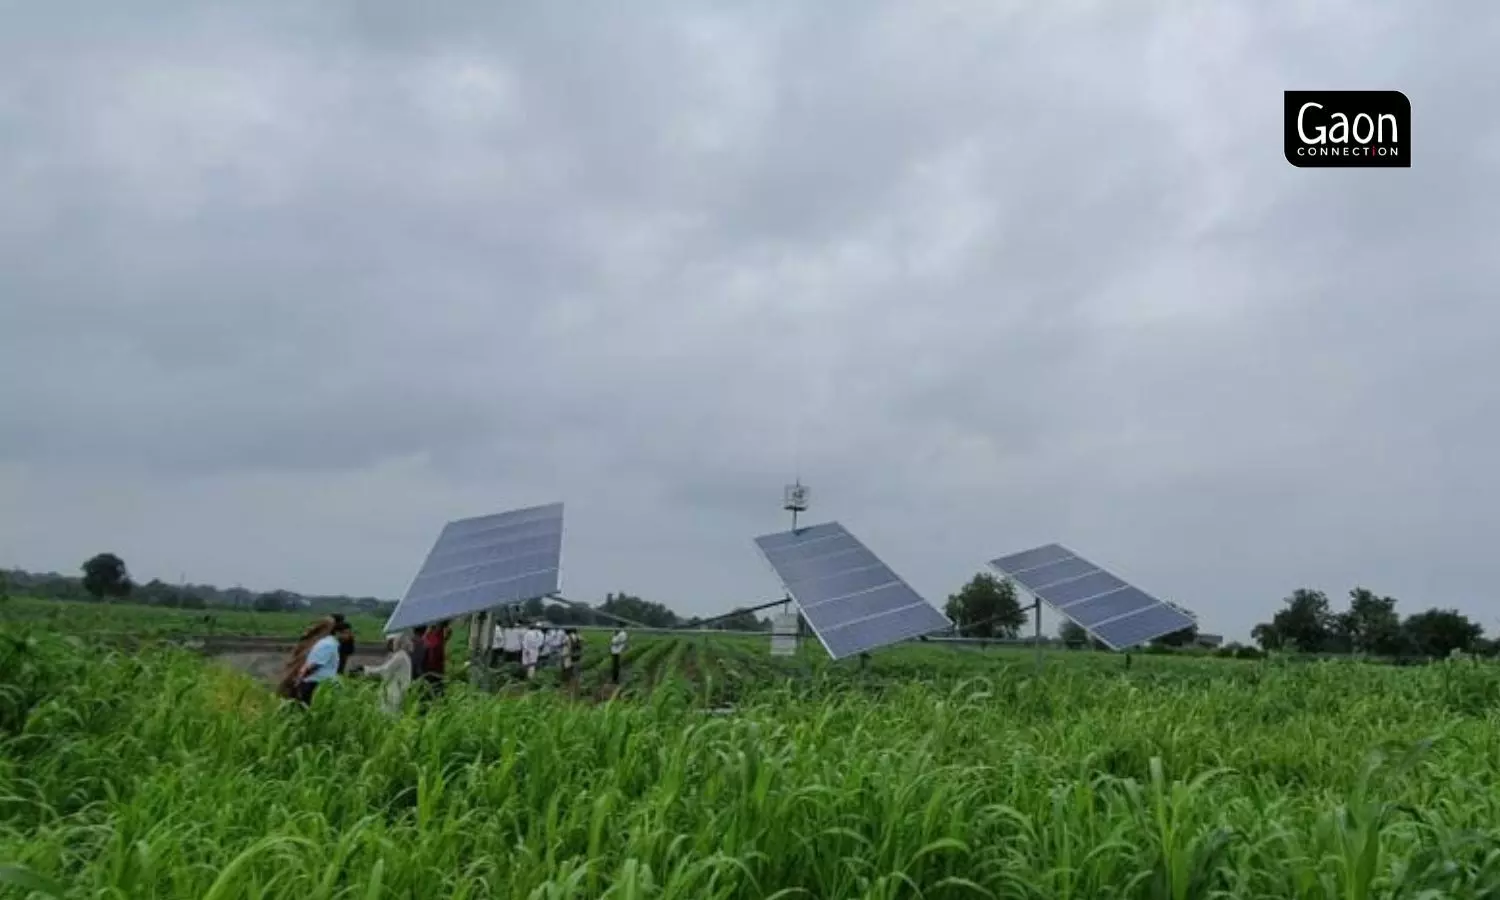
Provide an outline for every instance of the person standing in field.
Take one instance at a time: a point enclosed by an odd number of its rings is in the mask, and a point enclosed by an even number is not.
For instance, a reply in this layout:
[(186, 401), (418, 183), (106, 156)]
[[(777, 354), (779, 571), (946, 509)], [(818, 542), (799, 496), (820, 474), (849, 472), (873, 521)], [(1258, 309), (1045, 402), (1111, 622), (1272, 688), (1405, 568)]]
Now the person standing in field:
[[(337, 674), (343, 675), (347, 668), (349, 660), (355, 652), (355, 642), (351, 625), (348, 630), (339, 640)], [(340, 625), (347, 625), (347, 621), (342, 613), (333, 613), (331, 617), (336, 627)]]
[(622, 627), (617, 630), (612, 637), (610, 642), (611, 664), (611, 681), (616, 685), (620, 684), (622, 659), (628, 645), (628, 636), (626, 630)]
[(308, 651), (306, 660), (299, 674), (298, 699), (304, 706), (310, 706), (316, 690), (323, 683), (339, 677), (339, 644), (352, 631), (346, 621), (333, 624), (331, 632), (318, 639)]
[(583, 644), (576, 628), (570, 627), (565, 631), (565, 643), (563, 653), (563, 674), (571, 695), (576, 696), (582, 661)]
[(566, 639), (562, 628), (557, 626), (551, 626), (546, 633), (546, 648), (545, 652), (549, 662), (561, 664), (566, 654)]
[(319, 640), (332, 633), (335, 623), (330, 617), (319, 620), (305, 630), (295, 646), (278, 684), (277, 695), (289, 700), (299, 700), (301, 675), (311, 649)]
[(521, 662), (527, 681), (534, 679), (537, 666), (538, 666), (545, 642), (545, 638), (541, 628), (541, 622), (537, 621), (531, 628), (527, 629), (522, 637)]
[(413, 683), (419, 683), (423, 678), (425, 670), (425, 634), (428, 626), (420, 625), (413, 628), (410, 644), (410, 655)]
[(424, 657), (422, 676), (427, 687), (435, 698), (443, 694), (446, 669), (447, 638), (452, 634), (445, 619), (429, 627), (423, 638), (423, 647), (420, 651)]
[(509, 672), (513, 675), (522, 662), (522, 641), (525, 630), (519, 622), (511, 621), (503, 631), (502, 658), (509, 668)]
[(402, 633), (388, 636), (387, 645), (390, 655), (381, 665), (363, 670), (363, 674), (380, 678), (382, 683), (382, 708), (391, 715), (400, 716), (405, 695), (413, 679), (413, 642), (409, 635)]

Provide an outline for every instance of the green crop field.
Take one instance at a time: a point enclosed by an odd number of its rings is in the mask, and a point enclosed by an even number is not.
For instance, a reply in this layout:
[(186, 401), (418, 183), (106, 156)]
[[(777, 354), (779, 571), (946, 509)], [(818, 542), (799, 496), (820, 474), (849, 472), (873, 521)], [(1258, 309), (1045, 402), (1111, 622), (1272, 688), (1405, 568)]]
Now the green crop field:
[[(395, 720), (379, 711), (373, 685), (350, 681), (320, 693), (311, 711), (282, 706), (259, 682), (170, 645), (127, 652), (94, 646), (87, 634), (134, 627), (170, 634), (173, 625), (137, 612), (69, 607), (58, 621), (11, 603), (0, 626), (0, 897), (139, 898), (833, 898), (1415, 898), (1500, 897), (1500, 668), (1467, 661), (1403, 668), (1344, 661), (1295, 664), (1141, 655), (1128, 670), (1114, 654), (1053, 652), (1039, 674), (1028, 652), (908, 646), (875, 655), (868, 669), (806, 653), (788, 660), (769, 657), (766, 638), (639, 637), (632, 642), (623, 693), (601, 703), (593, 691), (574, 701), (545, 684), (492, 696), (456, 683), (445, 700)], [(309, 618), (249, 614), (258, 633), (294, 634)], [(591, 642), (585, 678), (598, 685), (608, 663)]]
[[(122, 603), (69, 602), (17, 597), (0, 603), (0, 623), (20, 623), (43, 626), (47, 629), (79, 636), (107, 638), (119, 636), (164, 638), (213, 634), (295, 638), (319, 616), (312, 612), (260, 612), (219, 608), (194, 610), (165, 608)], [(372, 639), (380, 638), (384, 617), (354, 614), (349, 617), (356, 631)]]

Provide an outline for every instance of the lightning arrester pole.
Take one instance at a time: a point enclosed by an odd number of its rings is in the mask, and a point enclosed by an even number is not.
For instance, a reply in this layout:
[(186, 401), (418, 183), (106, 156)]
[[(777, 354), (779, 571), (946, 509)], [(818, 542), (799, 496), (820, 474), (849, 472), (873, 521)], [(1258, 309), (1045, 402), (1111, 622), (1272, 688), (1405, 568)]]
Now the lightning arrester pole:
[(791, 513), (791, 528), (794, 533), (797, 529), (799, 513), (805, 512), (809, 507), (810, 489), (807, 485), (802, 485), (799, 476), (793, 483), (784, 487), (783, 509)]

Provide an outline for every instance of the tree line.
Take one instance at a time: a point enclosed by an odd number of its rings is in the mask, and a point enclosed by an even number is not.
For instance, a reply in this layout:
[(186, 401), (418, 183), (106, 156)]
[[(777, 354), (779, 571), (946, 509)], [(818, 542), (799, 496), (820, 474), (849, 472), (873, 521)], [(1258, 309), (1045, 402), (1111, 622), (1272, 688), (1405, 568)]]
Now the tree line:
[[(1500, 652), (1500, 641), (1485, 639), (1482, 626), (1456, 610), (1433, 608), (1404, 617), (1396, 612), (1397, 600), (1358, 586), (1350, 591), (1349, 609), (1336, 613), (1324, 592), (1304, 588), (1293, 591), (1270, 621), (1256, 625), (1251, 635), (1263, 652), (1284, 651), (1317, 654), (1354, 654), (1398, 658), (1441, 658), (1457, 653), (1495, 655)], [(1029, 611), (1019, 604), (1013, 583), (982, 572), (949, 597), (944, 610), (963, 636), (982, 638), (1018, 638), (1029, 619)], [(1059, 630), (1060, 641), (1071, 646), (1091, 645), (1101, 650), (1104, 646), (1077, 624), (1066, 620)], [(1161, 646), (1186, 646), (1197, 641), (1196, 629), (1190, 628), (1159, 638), (1151, 643)], [(1237, 655), (1240, 649), (1232, 645), (1225, 649), (1226, 655)]]
[[(341, 595), (305, 595), (285, 590), (256, 592), (240, 588), (222, 589), (208, 585), (191, 584), (173, 585), (155, 579), (140, 585), (132, 579), (125, 561), (117, 554), (107, 552), (94, 555), (81, 565), (81, 578), (52, 573), (32, 573), (17, 569), (0, 571), (0, 598), (12, 593), (45, 599), (80, 601), (126, 601), (137, 604), (182, 609), (230, 608), (267, 612), (297, 611), (390, 614), (396, 601)], [(705, 620), (700, 617), (682, 617), (665, 605), (622, 592), (611, 593), (598, 605), (573, 605), (535, 599), (521, 605), (516, 612), (527, 620), (541, 618), (558, 625), (609, 625), (618, 617), (652, 628), (692, 628)], [(711, 626), (722, 630), (769, 631), (771, 622), (744, 610), (725, 617), (716, 617)]]
[[(1256, 625), (1251, 636), (1263, 651), (1435, 658), (1461, 653), (1495, 655), (1500, 652), (1500, 641), (1485, 639), (1482, 626), (1454, 609), (1432, 608), (1403, 617), (1396, 611), (1397, 600), (1358, 586), (1349, 592), (1349, 608), (1336, 613), (1325, 593), (1307, 588), (1295, 589), (1269, 621)], [(189, 609), (224, 607), (265, 611), (363, 612), (388, 615), (395, 602), (371, 597), (336, 595), (304, 595), (284, 590), (258, 593), (240, 588), (222, 589), (206, 585), (170, 585), (155, 579), (141, 586), (133, 581), (124, 560), (114, 553), (99, 553), (83, 562), (80, 578), (12, 570), (0, 572), (0, 598), (11, 592), (49, 599), (74, 600), (128, 599), (140, 604)], [(1016, 639), (1030, 619), (1029, 609), (1021, 606), (1013, 582), (982, 571), (947, 598), (944, 610), (962, 636), (991, 639)], [(516, 610), (525, 619), (541, 618), (560, 625), (608, 625), (621, 618), (652, 628), (692, 628), (707, 620), (681, 616), (665, 605), (623, 592), (610, 592), (599, 604), (565, 604), (534, 598)], [(722, 630), (769, 631), (771, 621), (744, 610), (714, 619), (711, 626)], [(1057, 639), (1070, 646), (1104, 646), (1074, 622), (1064, 621)], [(1186, 646), (1197, 641), (1196, 629), (1191, 628), (1153, 640), (1157, 646)], [(1231, 646), (1225, 650), (1230, 653), (1254, 649)]]
[(1251, 637), (1266, 650), (1291, 650), (1305, 653), (1356, 654), (1395, 657), (1445, 657), (1457, 653), (1493, 655), (1500, 650), (1500, 645), (1484, 637), (1483, 627), (1455, 609), (1432, 608), (1403, 617), (1396, 611), (1397, 598), (1378, 595), (1362, 586), (1350, 590), (1348, 610), (1334, 612), (1329, 599), (1322, 591), (1300, 588), (1284, 599), (1283, 606), (1269, 621), (1256, 625)]

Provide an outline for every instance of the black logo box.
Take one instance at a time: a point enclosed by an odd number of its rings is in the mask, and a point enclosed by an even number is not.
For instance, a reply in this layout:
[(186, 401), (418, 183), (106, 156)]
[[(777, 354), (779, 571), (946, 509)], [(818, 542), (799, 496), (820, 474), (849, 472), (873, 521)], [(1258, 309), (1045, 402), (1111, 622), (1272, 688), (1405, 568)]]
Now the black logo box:
[(1400, 91), (1288, 91), (1284, 92), (1284, 156), (1295, 167), (1392, 167), (1409, 168), (1411, 164), (1411, 111), (1409, 99)]

